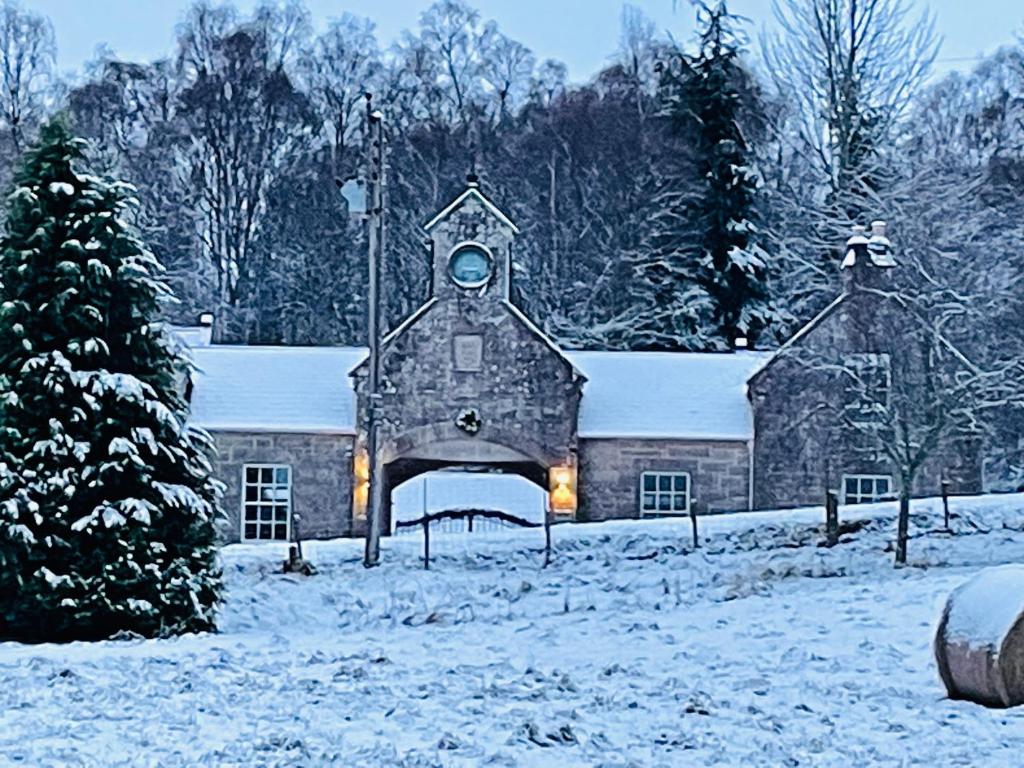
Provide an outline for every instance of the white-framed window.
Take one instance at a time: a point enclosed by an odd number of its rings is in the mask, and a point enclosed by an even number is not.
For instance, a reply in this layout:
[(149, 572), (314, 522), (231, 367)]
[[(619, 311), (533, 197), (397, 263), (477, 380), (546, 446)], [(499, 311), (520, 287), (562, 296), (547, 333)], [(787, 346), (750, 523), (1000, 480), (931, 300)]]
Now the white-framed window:
[(892, 493), (892, 478), (887, 475), (843, 475), (842, 480), (842, 488), (843, 504), (867, 503), (882, 500), (890, 497)]
[(686, 472), (654, 471), (641, 472), (639, 493), (640, 511), (641, 515), (673, 515), (688, 514), (690, 507), (690, 474)]
[(291, 467), (287, 465), (271, 464), (245, 464), (242, 470), (242, 486), (241, 539), (248, 541), (288, 541), (290, 537), (291, 507)]

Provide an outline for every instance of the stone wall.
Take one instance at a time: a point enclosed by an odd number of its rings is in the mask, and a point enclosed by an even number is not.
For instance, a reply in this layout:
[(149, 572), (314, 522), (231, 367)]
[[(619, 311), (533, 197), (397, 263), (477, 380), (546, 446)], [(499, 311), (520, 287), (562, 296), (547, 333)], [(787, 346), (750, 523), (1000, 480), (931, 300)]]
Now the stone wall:
[(214, 432), (213, 437), (219, 453), (214, 463), (215, 474), (226, 486), (222, 504), (227, 516), (222, 536), (226, 542), (239, 542), (242, 507), (242, 472), (245, 464), (283, 464), (292, 466), (292, 512), (301, 515), (301, 534), (303, 538), (328, 538), (349, 535), (351, 531), (352, 465), (352, 437), (347, 435), (283, 433)]
[[(923, 366), (910, 339), (917, 330), (901, 307), (869, 292), (853, 290), (833, 310), (819, 317), (770, 364), (753, 377), (749, 385), (755, 425), (755, 450), (754, 505), (758, 510), (822, 504), (827, 488), (840, 489), (843, 474), (890, 475), (895, 491), (898, 481), (896, 469), (867, 437), (842, 426), (841, 414), (852, 396), (838, 368), (858, 354), (884, 355), (889, 362), (890, 387), (896, 390)], [(980, 444), (977, 440), (949, 439), (940, 444), (920, 469), (912, 490), (915, 496), (939, 494), (941, 478), (949, 478), (955, 493), (975, 493), (981, 490)]]
[(580, 441), (579, 493), (580, 509), (579, 520), (593, 520), (639, 517), (639, 486), (641, 473), (645, 471), (677, 471), (690, 473), (691, 501), (699, 515), (748, 509), (749, 467), (749, 450), (746, 442), (631, 439), (584, 439)]
[[(545, 481), (547, 467), (570, 461), (576, 452), (576, 430), (582, 379), (562, 353), (510, 302), (511, 254), (515, 230), (472, 194), (448, 212), (431, 230), (432, 281), (426, 303), (387, 338), (381, 352), (381, 452), (385, 466), (385, 491), (420, 472), (457, 464), (485, 464), (528, 473), (535, 481)], [(462, 287), (453, 281), (449, 267), (450, 254), (467, 241), (480, 244), (492, 254), (493, 271), (488, 283), (477, 287)], [(361, 365), (355, 374), (360, 433), (365, 435), (368, 419), (366, 388), (367, 364)], [(461, 429), (456, 422), (472, 413), (474, 429)]]
[[(394, 458), (429, 443), (467, 438), (506, 446), (540, 462), (564, 460), (574, 448), (580, 385), (566, 361), (537, 337), (501, 302), (479, 299), (461, 304), (451, 301), (439, 302), (386, 346), (382, 356), (382, 442), (386, 458)], [(481, 339), (481, 360), (474, 370), (460, 370), (456, 364), (453, 338), (472, 336)], [(476, 435), (468, 435), (455, 427), (456, 417), (466, 409), (474, 409), (483, 423)], [(360, 397), (360, 422), (365, 424), (365, 397)], [(364, 379), (361, 375), (356, 388), (362, 395)]]

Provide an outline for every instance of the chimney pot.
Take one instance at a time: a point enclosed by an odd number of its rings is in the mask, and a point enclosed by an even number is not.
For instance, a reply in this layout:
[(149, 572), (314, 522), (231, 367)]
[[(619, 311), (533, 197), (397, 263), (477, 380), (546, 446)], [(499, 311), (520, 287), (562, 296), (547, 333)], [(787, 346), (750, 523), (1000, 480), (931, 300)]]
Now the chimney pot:
[(200, 314), (199, 319), (199, 325), (203, 327), (212, 327), (214, 322), (214, 314), (210, 312), (205, 312)]
[(888, 268), (896, 266), (892, 251), (892, 245), (886, 234), (887, 228), (886, 222), (881, 220), (872, 221), (871, 236), (868, 245), (868, 250), (873, 266)]
[(848, 239), (846, 244), (847, 248), (841, 266), (842, 269), (852, 268), (857, 262), (858, 256), (866, 253), (867, 248), (869, 241), (865, 234), (867, 229), (862, 225), (853, 225), (851, 229), (851, 235)]

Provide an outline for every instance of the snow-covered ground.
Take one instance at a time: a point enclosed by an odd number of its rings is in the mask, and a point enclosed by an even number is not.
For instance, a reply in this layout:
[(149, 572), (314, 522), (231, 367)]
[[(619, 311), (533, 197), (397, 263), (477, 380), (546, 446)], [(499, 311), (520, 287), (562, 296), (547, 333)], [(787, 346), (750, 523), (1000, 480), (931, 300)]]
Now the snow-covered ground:
[[(1018, 766), (1024, 754), (1024, 709), (997, 711), (946, 700), (929, 647), (943, 601), (951, 590), (984, 565), (1024, 561), (1024, 495), (954, 500), (956, 537), (931, 532), (910, 541), (911, 568), (892, 569), (893, 507), (885, 504), (842, 511), (865, 524), (832, 550), (820, 546), (820, 510), (736, 515), (703, 521), (704, 547), (691, 552), (688, 521), (619, 522), (555, 528), (555, 562), (542, 571), (539, 530), (432, 537), (432, 568), (422, 571), (418, 536), (385, 541), (384, 565), (367, 573), (360, 565), (361, 541), (324, 542), (306, 547), (322, 573), (309, 579), (276, 573), (284, 549), (275, 545), (227, 547), (223, 556), (229, 591), (220, 634), (168, 640), (42, 646), (0, 645), (0, 765), (263, 766), (642, 766), (735, 765), (796, 766), (957, 765)], [(915, 533), (942, 525), (936, 502), (916, 504)]]

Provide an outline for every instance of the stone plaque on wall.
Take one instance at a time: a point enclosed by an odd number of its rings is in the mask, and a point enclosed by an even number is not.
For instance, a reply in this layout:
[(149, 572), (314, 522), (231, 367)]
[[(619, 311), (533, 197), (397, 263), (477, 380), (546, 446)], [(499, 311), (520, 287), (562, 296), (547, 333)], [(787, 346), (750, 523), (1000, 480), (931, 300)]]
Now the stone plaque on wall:
[(471, 372), (480, 371), (482, 367), (482, 352), (483, 340), (480, 335), (461, 334), (454, 337), (453, 351), (454, 355), (454, 367), (456, 371), (464, 371)]

